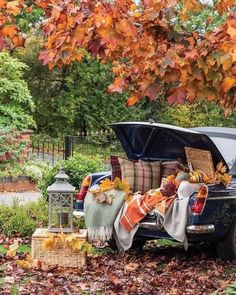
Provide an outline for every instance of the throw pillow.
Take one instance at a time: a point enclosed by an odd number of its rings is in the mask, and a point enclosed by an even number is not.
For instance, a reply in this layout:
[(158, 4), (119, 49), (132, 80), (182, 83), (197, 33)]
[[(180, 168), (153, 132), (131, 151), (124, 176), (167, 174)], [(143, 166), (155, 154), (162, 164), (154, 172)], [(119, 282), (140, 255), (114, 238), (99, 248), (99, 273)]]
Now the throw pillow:
[(161, 167), (161, 161), (156, 161), (152, 162), (140, 160), (130, 160), (123, 158), (115, 156), (111, 156), (112, 176), (113, 181), (117, 176), (121, 179), (126, 179), (128, 182), (132, 191), (135, 192), (140, 191), (142, 194), (153, 188), (157, 188), (160, 187)]
[(177, 175), (178, 171), (179, 171), (181, 166), (180, 162), (176, 161), (166, 161), (161, 163), (162, 177), (166, 178), (168, 176), (173, 175)]

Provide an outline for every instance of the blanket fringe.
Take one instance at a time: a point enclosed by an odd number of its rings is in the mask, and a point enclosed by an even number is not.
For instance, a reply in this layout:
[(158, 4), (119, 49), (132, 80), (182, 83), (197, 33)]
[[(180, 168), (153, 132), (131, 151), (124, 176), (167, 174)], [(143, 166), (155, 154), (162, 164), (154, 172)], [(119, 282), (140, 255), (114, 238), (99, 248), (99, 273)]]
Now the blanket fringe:
[(100, 226), (98, 227), (92, 227), (88, 228), (88, 240), (91, 241), (102, 241), (104, 242), (110, 240), (112, 237), (113, 230), (113, 226)]

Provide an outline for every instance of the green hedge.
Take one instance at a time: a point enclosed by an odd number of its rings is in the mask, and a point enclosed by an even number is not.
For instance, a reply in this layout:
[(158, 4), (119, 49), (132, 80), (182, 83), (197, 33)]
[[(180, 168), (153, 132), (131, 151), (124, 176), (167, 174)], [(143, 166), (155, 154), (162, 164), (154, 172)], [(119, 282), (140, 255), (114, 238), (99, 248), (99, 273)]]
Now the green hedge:
[[(32, 202), (22, 205), (18, 205), (17, 201), (11, 206), (6, 206), (4, 205), (0, 206), (0, 232), (7, 236), (11, 236), (18, 235), (23, 237), (26, 236), (31, 236), (38, 227), (48, 227), (48, 203), (43, 197), (36, 202)], [(84, 218), (79, 218), (81, 219), (73, 218), (73, 224), (74, 228), (85, 228)]]
[(46, 201), (42, 198), (36, 202), (31, 202), (23, 205), (19, 205), (16, 201), (12, 206), (3, 206), (5, 205), (0, 206), (0, 232), (1, 232), (8, 236), (18, 234), (21, 236), (28, 236), (32, 235), (36, 228), (40, 226), (46, 226), (48, 219), (48, 205)]
[(57, 173), (60, 165), (62, 165), (65, 170), (65, 171), (69, 176), (69, 182), (78, 189), (79, 189), (80, 185), (83, 180), (88, 174), (97, 172), (102, 171), (102, 163), (101, 159), (97, 156), (85, 156), (78, 154), (76, 154), (76, 155), (64, 161), (62, 161), (58, 163), (54, 166), (48, 169), (48, 170), (44, 175), (40, 184), (40, 189), (41, 189), (44, 196), (47, 196), (47, 190), (48, 186), (55, 182), (54, 177)]

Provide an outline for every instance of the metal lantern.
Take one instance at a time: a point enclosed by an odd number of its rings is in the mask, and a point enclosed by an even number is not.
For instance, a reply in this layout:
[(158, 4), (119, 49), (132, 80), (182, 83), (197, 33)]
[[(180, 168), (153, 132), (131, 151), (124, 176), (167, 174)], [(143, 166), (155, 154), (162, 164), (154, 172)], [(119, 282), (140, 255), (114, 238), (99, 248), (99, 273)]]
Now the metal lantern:
[(49, 215), (48, 228), (49, 232), (73, 232), (73, 203), (75, 188), (68, 181), (69, 176), (65, 173), (63, 168), (60, 167), (58, 174), (54, 177), (56, 181), (52, 185), (48, 187), (47, 191), (49, 194)]

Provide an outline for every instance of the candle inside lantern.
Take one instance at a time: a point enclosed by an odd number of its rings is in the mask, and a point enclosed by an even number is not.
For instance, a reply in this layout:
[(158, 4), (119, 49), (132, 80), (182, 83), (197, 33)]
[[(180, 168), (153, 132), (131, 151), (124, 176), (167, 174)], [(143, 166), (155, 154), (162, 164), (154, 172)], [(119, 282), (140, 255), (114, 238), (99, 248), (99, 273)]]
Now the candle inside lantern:
[(58, 225), (60, 225), (65, 226), (69, 224), (69, 212), (65, 212), (57, 211), (57, 215)]

